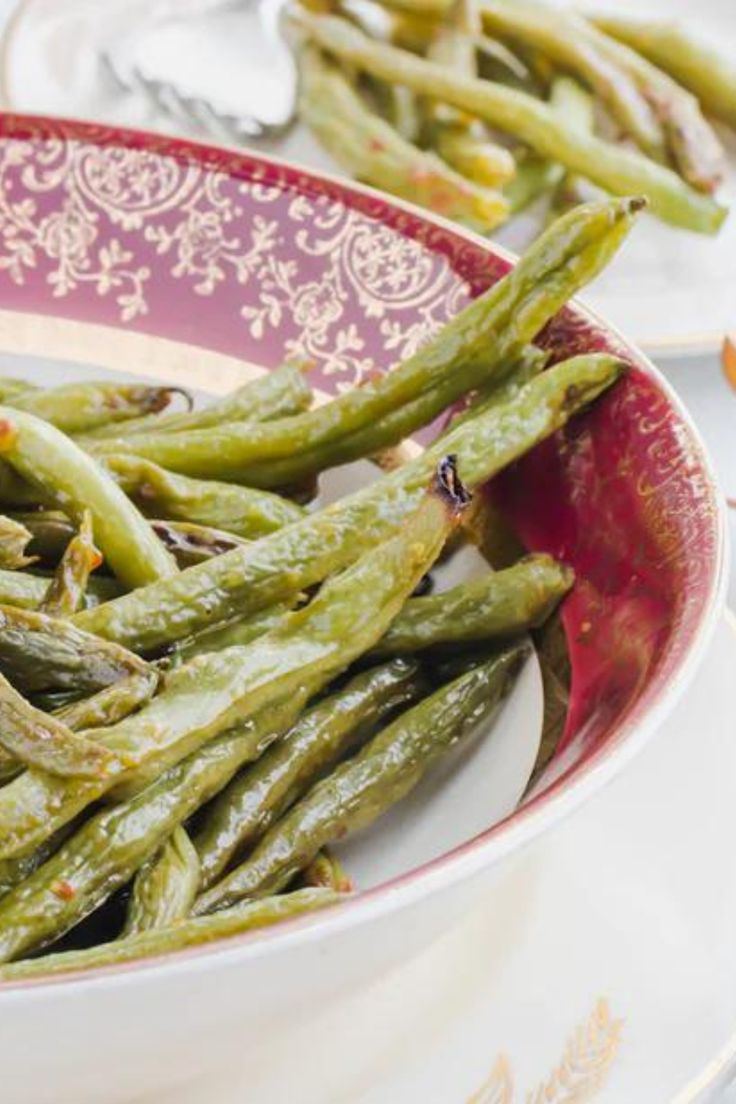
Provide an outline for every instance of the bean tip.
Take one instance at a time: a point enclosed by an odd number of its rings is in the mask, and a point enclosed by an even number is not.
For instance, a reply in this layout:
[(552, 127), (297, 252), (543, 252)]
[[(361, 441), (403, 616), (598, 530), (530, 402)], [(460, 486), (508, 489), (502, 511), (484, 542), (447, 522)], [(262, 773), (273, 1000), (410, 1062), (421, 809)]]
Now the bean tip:
[(434, 490), (443, 501), (449, 506), (453, 513), (460, 514), (468, 505), (472, 499), (472, 495), (462, 482), (457, 471), (457, 457), (453, 453), (440, 460), (437, 466), (434, 482)]
[(9, 451), (13, 446), (17, 437), (17, 429), (14, 423), (7, 419), (0, 419), (0, 452)]

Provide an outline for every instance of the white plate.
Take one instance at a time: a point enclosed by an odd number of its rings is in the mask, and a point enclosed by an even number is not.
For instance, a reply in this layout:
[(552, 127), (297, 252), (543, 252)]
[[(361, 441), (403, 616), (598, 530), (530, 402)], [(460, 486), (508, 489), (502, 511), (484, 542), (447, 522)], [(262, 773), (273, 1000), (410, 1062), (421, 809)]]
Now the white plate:
[(600, 797), (532, 847), (503, 892), (495, 891), (493, 911), (480, 909), (419, 958), (375, 984), (370, 991), (320, 1011), (282, 1046), (278, 1038), (242, 1071), (230, 1071), (225, 1081), (154, 1098), (145, 1104), (307, 1104), (580, 1104), (704, 1104), (727, 1079), (736, 1054), (736, 887), (732, 861), (736, 822), (733, 781), (736, 776), (736, 699), (731, 690), (736, 659), (736, 623), (730, 615), (720, 627), (700, 676), (664, 729), (628, 773), (616, 780)]
[[(585, 295), (587, 303), (648, 351), (661, 357), (717, 349), (725, 331), (736, 327), (736, 211), (715, 239), (676, 230), (647, 217), (617, 258)], [(23, 111), (87, 117), (202, 136), (198, 132), (160, 113), (142, 98), (122, 95), (99, 66), (99, 47), (116, 41), (156, 8), (155, 0), (59, 0), (21, 0), (8, 31), (0, 62), (0, 96), (7, 107)], [(242, 21), (241, 41), (246, 44), (254, 39), (254, 6), (245, 4), (220, 16), (195, 16), (188, 25), (178, 24), (169, 35), (157, 28), (138, 47), (147, 74), (175, 81), (193, 93), (206, 96), (236, 111), (246, 96), (255, 55), (248, 66), (238, 47), (238, 20)], [(642, 0), (617, 0), (616, 5), (600, 0), (587, 0), (587, 6), (663, 16), (681, 16), (727, 52), (736, 50), (736, 3), (728, 0)], [(302, 127), (270, 150), (314, 168), (333, 171), (336, 166)], [(522, 246), (530, 228), (519, 220), (498, 233), (498, 239), (512, 248)], [(270, 88), (274, 65), (263, 66), (261, 98), (270, 103), (277, 90)], [(736, 139), (731, 135), (734, 154), (725, 193), (736, 204)], [(186, 0), (190, 11), (207, 7), (203, 0)]]

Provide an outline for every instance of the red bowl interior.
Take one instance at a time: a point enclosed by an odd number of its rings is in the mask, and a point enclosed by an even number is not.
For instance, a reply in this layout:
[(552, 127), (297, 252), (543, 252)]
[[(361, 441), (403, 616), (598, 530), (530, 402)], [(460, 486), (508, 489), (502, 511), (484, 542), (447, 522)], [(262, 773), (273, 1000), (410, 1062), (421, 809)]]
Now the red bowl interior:
[[(492, 245), (376, 195), (257, 157), (119, 129), (5, 115), (0, 122), (0, 307), (138, 330), (274, 366), (291, 354), (315, 360), (315, 384), (332, 393), (409, 352), (511, 267)], [(643, 717), (677, 674), (703, 623), (717, 587), (721, 536), (718, 506), (703, 451), (683, 415), (645, 360), (597, 321), (575, 306), (560, 313), (541, 338), (557, 359), (587, 350), (612, 351), (627, 358), (633, 368), (612, 394), (497, 480), (493, 492), (530, 549), (546, 549), (576, 568), (577, 584), (563, 611), (573, 670), (571, 702), (562, 745), (566, 778), (616, 743), (623, 719)], [(553, 763), (546, 774), (559, 786), (561, 770)]]

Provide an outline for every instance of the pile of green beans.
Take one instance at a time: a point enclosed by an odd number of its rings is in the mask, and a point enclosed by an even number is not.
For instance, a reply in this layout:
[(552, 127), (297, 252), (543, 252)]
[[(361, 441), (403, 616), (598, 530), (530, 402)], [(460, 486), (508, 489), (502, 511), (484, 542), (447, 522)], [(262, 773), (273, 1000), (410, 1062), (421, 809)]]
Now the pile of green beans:
[[(627, 197), (576, 207), (551, 226), (513, 271), (385, 377), (312, 411), (303, 369), (287, 365), (201, 410), (153, 414), (135, 389), (122, 384), (27, 387), (15, 379), (0, 380), (0, 773), (0, 982), (159, 955), (336, 904), (354, 887), (332, 846), (400, 801), (457, 742), (483, 735), (530, 649), (527, 633), (547, 620), (575, 583), (570, 568), (539, 552), (445, 590), (419, 591), (439, 559), (472, 534), (467, 512), (473, 491), (613, 387), (627, 365), (606, 354), (581, 354), (547, 368), (548, 356), (533, 341), (567, 298), (598, 273), (625, 238), (643, 204)], [(347, 460), (371, 458), (460, 401), (466, 402), (431, 446), (376, 476), (375, 482), (321, 509), (298, 506), (282, 491)], [(429, 127), (460, 138), (489, 174), (494, 152), (479, 141), (479, 115), (421, 106)], [(99, 944), (84, 951), (66, 951), (57, 943), (118, 894), (125, 920), (102, 920)]]
[[(653, 213), (675, 226), (707, 234), (717, 233), (727, 211), (714, 198), (724, 176), (722, 144), (707, 114), (736, 127), (736, 64), (675, 23), (620, 17), (592, 17), (539, 0), (459, 0), (451, 4), (415, 5), (410, 12), (391, 0), (375, 0), (385, 11), (366, 19), (346, 0), (324, 4), (294, 3), (290, 16), (302, 71), (301, 118), (340, 166), (357, 178), (488, 233), (543, 193), (555, 212), (560, 178), (566, 176), (614, 195), (637, 193), (647, 196)], [(559, 81), (574, 83), (591, 107), (581, 127), (575, 106), (568, 112), (558, 92)], [(579, 202), (592, 188), (566, 188), (566, 202)]]

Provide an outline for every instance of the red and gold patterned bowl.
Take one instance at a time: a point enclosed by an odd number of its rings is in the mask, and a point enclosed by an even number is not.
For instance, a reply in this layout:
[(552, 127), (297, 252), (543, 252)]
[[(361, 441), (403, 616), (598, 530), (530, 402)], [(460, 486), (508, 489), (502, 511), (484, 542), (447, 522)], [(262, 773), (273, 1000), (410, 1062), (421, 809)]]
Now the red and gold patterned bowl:
[[(560, 313), (541, 338), (557, 358), (589, 350), (614, 351), (632, 364), (626, 379), (587, 414), (498, 479), (491, 491), (530, 548), (547, 550), (574, 566), (578, 582), (562, 614), (572, 661), (572, 693), (563, 740), (529, 802), (510, 817), (434, 861), (357, 897), (338, 909), (211, 948), (64, 981), (7, 987), (0, 992), (0, 1060), (13, 1102), (102, 1100), (94, 1076), (81, 1087), (74, 1074), (83, 1052), (66, 1032), (54, 1043), (54, 1026), (71, 1014), (84, 1019), (86, 1052), (106, 1051), (105, 1084), (119, 1083), (118, 1100), (166, 1081), (176, 1045), (187, 1053), (194, 1035), (222, 1022), (272, 1023), (308, 995), (319, 1000), (341, 983), (354, 984), (426, 941), (465, 908), (500, 863), (612, 777), (662, 722), (695, 669), (717, 617), (723, 593), (724, 521), (712, 471), (689, 418), (657, 370), (604, 323), (576, 305)], [(491, 244), (380, 195), (264, 158), (86, 124), (6, 116), (0, 122), (0, 349), (155, 375), (216, 392), (242, 380), (242, 359), (270, 368), (290, 354), (315, 360), (317, 385), (332, 394), (410, 353), (464, 305), (505, 273), (514, 262)], [(45, 1076), (53, 1077), (53, 1095), (43, 1095), (41, 1074), (17, 1073), (26, 1037), (43, 1040)], [(186, 1027), (169, 1022), (195, 977), (202, 1005), (195, 1013), (188, 1004)], [(144, 1049), (153, 1029), (158, 1053), (132, 1068), (127, 1055)], [(112, 1042), (111, 1029), (125, 1022), (125, 1048)]]

